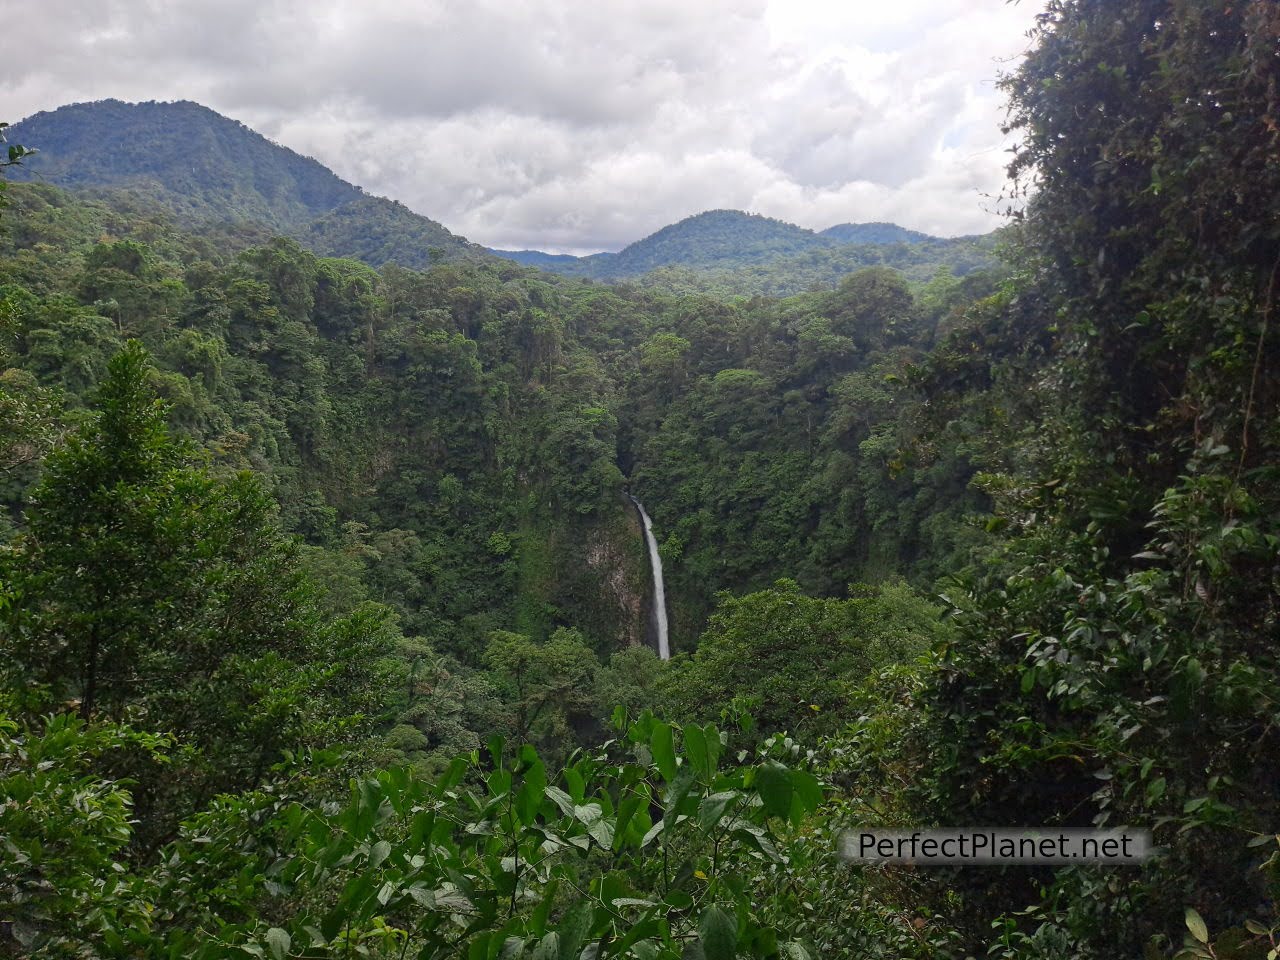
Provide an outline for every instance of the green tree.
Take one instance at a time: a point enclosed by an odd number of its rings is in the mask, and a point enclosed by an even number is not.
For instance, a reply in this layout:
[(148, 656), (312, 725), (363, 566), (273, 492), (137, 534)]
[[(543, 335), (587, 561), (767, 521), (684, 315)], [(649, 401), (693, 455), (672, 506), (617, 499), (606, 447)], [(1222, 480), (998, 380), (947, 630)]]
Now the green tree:
[(0, 644), (7, 657), (3, 678), (32, 705), (71, 700), (82, 718), (142, 718), (149, 729), (171, 731), (198, 750), (206, 790), (255, 783), (289, 746), (341, 740), (350, 718), (378, 713), (377, 661), (396, 633), (384, 609), (367, 607), (333, 620), (325, 619), (296, 558), (296, 547), (277, 528), (273, 504), (252, 475), (216, 476), (201, 465), (194, 446), (169, 434), (164, 409), (147, 385), (148, 354), (131, 342), (113, 360), (94, 397), (96, 415), (48, 457), (43, 478), (30, 497), (23, 533), (0, 560), (14, 600), (0, 613)]
[(665, 683), (678, 716), (714, 718), (742, 697), (749, 703), (752, 716), (765, 731), (833, 731), (850, 719), (844, 709), (852, 691), (864, 682), (873, 669), (917, 656), (942, 634), (938, 609), (901, 585), (887, 585), (844, 600), (805, 596), (794, 581), (783, 580), (770, 589), (738, 597), (723, 596), (689, 662), (670, 672)]
[(589, 645), (576, 630), (559, 628), (543, 643), (518, 634), (502, 631), (493, 633), (484, 656), (491, 680), (509, 713), (508, 725), (511, 736), (520, 743), (532, 743), (551, 753), (564, 752), (564, 745), (573, 741), (575, 727), (595, 720), (594, 681), (600, 663)]

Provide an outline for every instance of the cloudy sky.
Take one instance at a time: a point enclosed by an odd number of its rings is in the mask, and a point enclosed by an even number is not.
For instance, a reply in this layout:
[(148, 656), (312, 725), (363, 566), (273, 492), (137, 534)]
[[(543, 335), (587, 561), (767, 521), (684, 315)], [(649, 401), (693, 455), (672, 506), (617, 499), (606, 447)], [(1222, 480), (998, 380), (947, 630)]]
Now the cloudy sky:
[(618, 248), (670, 222), (710, 208), (741, 208), (819, 229), (841, 222), (887, 220), (939, 235), (983, 232), (996, 226), (1007, 146), (999, 130), (1004, 105), (994, 79), (1017, 64), (1041, 0), (360, 0), (1, 0), (0, 71), (7, 120), (85, 99), (196, 100), (326, 164), (348, 180), (402, 202), (471, 239), (495, 247), (584, 252)]

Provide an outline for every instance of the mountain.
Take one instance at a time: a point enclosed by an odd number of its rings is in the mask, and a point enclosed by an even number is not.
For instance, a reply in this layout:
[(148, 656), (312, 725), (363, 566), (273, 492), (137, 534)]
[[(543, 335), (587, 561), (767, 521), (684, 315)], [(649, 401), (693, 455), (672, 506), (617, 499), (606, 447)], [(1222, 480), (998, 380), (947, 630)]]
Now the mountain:
[(257, 224), (273, 232), (293, 235), (321, 255), (362, 259), (377, 267), (393, 261), (410, 268), (426, 266), (435, 250), (437, 259), (486, 256), (484, 250), (398, 203), (368, 195), (315, 160), (273, 142), (243, 124), (190, 101), (128, 103), (106, 100), (69, 105), (29, 117), (8, 129), (10, 141), (32, 145), (40, 151), (20, 166), (8, 168), (8, 179), (46, 182), (79, 192), (106, 193), (106, 199), (133, 207), (140, 200), (165, 210), (182, 225), (203, 227), (216, 223)]
[(811, 231), (783, 221), (735, 210), (712, 210), (685, 218), (629, 245), (617, 253), (602, 253), (580, 258), (532, 251), (490, 251), (518, 262), (567, 275), (606, 279), (621, 279), (637, 277), (656, 269), (674, 266), (695, 270), (714, 270), (767, 262), (817, 247), (831, 246), (832, 242)]
[[(576, 256), (565, 254), (552, 254), (534, 250), (511, 251), (507, 250), (492, 249), (488, 252), (503, 258), (511, 260), (524, 265), (552, 271), (556, 271), (558, 267), (564, 269), (560, 272), (571, 272), (574, 266), (585, 259)], [(596, 257), (613, 257), (615, 254), (597, 254)]]
[(241, 220), (258, 222), (282, 231), (297, 227), (363, 194), (318, 162), (272, 142), (240, 123), (193, 102), (135, 103), (107, 100), (69, 105), (36, 114), (10, 127), (11, 140), (38, 146), (39, 153), (7, 173), (10, 179), (43, 181), (67, 188), (130, 188), (150, 194), (183, 222)]
[(409, 269), (423, 269), (435, 261), (465, 258), (488, 258), (489, 254), (484, 248), (455, 235), (439, 223), (415, 213), (396, 201), (367, 195), (338, 207), (309, 223), (295, 234), (304, 245), (321, 256), (357, 259), (378, 268), (391, 261)]
[(678, 264), (694, 269), (705, 269), (766, 262), (781, 256), (793, 255), (814, 247), (830, 245), (811, 231), (779, 220), (734, 210), (713, 210), (686, 218), (624, 248), (608, 265), (608, 269), (618, 275), (638, 275), (659, 267)]
[(733, 210), (712, 210), (683, 219), (625, 247), (621, 252), (578, 257), (539, 252), (491, 250), (492, 254), (563, 275), (609, 281), (626, 280), (677, 293), (699, 292), (719, 296), (785, 296), (815, 289), (833, 289), (847, 274), (868, 266), (888, 265), (915, 281), (925, 281), (944, 269), (961, 276), (994, 263), (994, 236), (938, 238), (890, 223), (842, 223), (819, 233), (780, 220)]
[(718, 296), (783, 295), (836, 286), (847, 273), (869, 265), (889, 265), (913, 280), (927, 279), (943, 268), (960, 275), (993, 262), (990, 243), (980, 238), (939, 239), (889, 223), (839, 224), (819, 233), (776, 219), (734, 210), (711, 210), (685, 218), (615, 252), (579, 257), (527, 251), (485, 250), (397, 202), (366, 194), (316, 161), (273, 142), (239, 122), (193, 102), (126, 102), (108, 100), (70, 105), (34, 115), (10, 127), (10, 140), (36, 147), (40, 153), (8, 171), (11, 179), (39, 181), (99, 197), (118, 209), (164, 211), (180, 225), (206, 230), (220, 224), (246, 236), (274, 233), (290, 235), (321, 256), (354, 258), (378, 267), (390, 262), (417, 269), (441, 260), (482, 259), (494, 255), (549, 272), (607, 282), (645, 278), (642, 283), (676, 292), (700, 291)]
[(820, 235), (844, 244), (870, 244), (919, 243), (939, 239), (930, 235), (904, 228), (896, 224), (883, 222), (870, 222), (868, 223), (845, 223), (836, 225), (821, 231)]

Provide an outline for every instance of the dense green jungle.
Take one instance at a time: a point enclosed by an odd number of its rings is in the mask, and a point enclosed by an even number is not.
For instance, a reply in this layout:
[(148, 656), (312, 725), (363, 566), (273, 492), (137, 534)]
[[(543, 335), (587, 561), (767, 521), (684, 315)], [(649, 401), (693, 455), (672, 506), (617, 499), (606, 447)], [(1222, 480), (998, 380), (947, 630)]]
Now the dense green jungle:
[[(1050, 0), (1023, 64), (1005, 78), (1015, 213), (998, 235), (949, 245), (883, 225), (839, 228), (829, 237), (723, 210), (634, 246), (632, 276), (572, 275), (497, 256), (193, 104), (80, 104), (9, 129), (0, 238), (0, 957), (103, 958), (361, 957), (562, 960), (1276, 958), (1280, 949), (1280, 334), (1271, 326), (1280, 284), (1280, 7), (1269, 0)], [(1152, 831), (1159, 854), (1142, 864), (937, 868), (853, 865), (836, 854), (842, 832), (863, 826), (1133, 827)], [(672, 658), (655, 654), (654, 581), (635, 497), (651, 517), (663, 568)], [(102, 150), (103, 129), (126, 130), (124, 149)]]

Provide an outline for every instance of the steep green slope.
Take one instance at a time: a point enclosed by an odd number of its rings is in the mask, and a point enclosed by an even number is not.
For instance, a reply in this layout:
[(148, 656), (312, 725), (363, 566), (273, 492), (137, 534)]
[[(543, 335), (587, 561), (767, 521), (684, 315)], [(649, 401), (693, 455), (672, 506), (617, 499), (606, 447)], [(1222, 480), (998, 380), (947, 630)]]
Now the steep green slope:
[(398, 202), (379, 197), (365, 196), (332, 210), (294, 233), (304, 245), (319, 255), (357, 259), (377, 268), (391, 262), (407, 268), (422, 269), (434, 262), (461, 258), (489, 258), (490, 254), (483, 248), (455, 235), (438, 223), (413, 212)]
[(10, 171), (11, 179), (48, 183), (105, 200), (112, 205), (151, 215), (164, 210), (180, 224), (205, 232), (234, 224), (234, 231), (256, 236), (259, 243), (273, 234), (291, 234), (320, 255), (359, 259), (374, 266), (392, 262), (415, 269), (436, 260), (484, 257), (483, 249), (451, 234), (445, 227), (393, 201), (367, 195), (314, 160), (272, 142), (242, 124), (195, 103), (129, 103), (109, 100), (71, 105), (36, 114), (10, 128), (15, 142), (39, 143), (39, 152)]
[(33, 115), (11, 127), (13, 141), (40, 145), (38, 154), (10, 172), (10, 179), (42, 181), (74, 189), (90, 187), (131, 187), (143, 189), (187, 223), (224, 220), (256, 221), (282, 231), (297, 227), (340, 205), (358, 198), (361, 192), (316, 161), (271, 142), (240, 123), (193, 102), (135, 103), (106, 100), (71, 105)]

